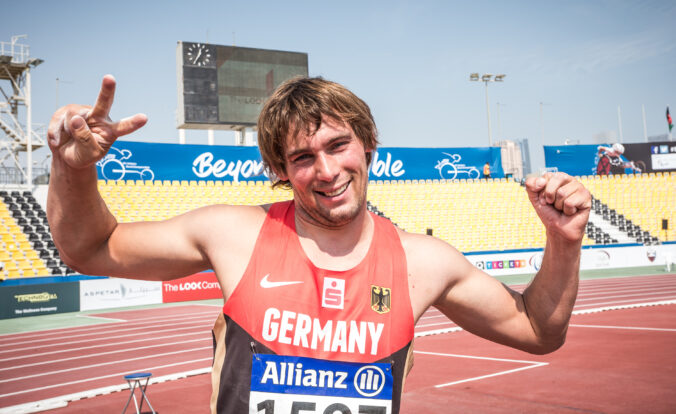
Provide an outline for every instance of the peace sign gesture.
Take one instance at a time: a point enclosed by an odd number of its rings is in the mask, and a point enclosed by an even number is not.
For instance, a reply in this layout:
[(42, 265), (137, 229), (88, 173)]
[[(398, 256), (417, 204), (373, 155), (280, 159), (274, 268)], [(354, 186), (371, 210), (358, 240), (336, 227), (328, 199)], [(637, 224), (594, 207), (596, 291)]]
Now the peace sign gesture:
[(67, 105), (57, 110), (51, 119), (48, 130), (48, 144), (53, 153), (64, 160), (70, 167), (80, 169), (91, 166), (104, 156), (118, 137), (131, 133), (145, 125), (147, 118), (145, 114), (138, 114), (114, 122), (110, 119), (109, 114), (114, 98), (116, 82), (112, 75), (107, 75), (103, 78), (100, 91), (94, 107), (83, 105)]

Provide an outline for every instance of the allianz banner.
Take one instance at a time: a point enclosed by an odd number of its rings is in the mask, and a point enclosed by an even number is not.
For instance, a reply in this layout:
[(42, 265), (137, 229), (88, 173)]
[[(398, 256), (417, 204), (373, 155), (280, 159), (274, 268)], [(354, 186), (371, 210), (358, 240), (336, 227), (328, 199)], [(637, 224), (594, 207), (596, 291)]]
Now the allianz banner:
[(627, 174), (651, 172), (665, 172), (676, 171), (676, 142), (661, 142), (591, 145), (544, 146), (546, 167), (554, 168), (572, 175), (596, 175)]
[[(108, 180), (221, 180), (230, 181), (267, 180), (258, 147), (191, 145), (149, 143), (126, 141), (117, 141), (104, 158), (97, 162), (98, 178)], [(484, 165), (488, 162), (491, 169), (491, 176), (495, 178), (504, 177), (501, 161), (500, 148), (420, 148), (384, 147), (377, 150), (370, 167), (370, 179), (375, 180), (466, 179), (471, 178), (481, 178)]]
[(79, 282), (65, 282), (61, 283), (15, 285), (0, 287), (0, 319), (30, 316), (34, 316), (57, 313), (72, 312), (76, 312), (80, 310)]

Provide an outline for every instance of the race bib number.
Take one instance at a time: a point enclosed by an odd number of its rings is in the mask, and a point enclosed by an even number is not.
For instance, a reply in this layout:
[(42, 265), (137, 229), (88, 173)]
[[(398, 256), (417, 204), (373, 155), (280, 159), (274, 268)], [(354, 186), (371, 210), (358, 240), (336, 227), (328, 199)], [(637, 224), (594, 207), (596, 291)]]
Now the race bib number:
[(249, 414), (392, 414), (392, 399), (393, 379), (390, 363), (356, 363), (325, 361), (311, 358), (283, 356), (268, 354), (253, 354), (252, 359), (252, 369)]

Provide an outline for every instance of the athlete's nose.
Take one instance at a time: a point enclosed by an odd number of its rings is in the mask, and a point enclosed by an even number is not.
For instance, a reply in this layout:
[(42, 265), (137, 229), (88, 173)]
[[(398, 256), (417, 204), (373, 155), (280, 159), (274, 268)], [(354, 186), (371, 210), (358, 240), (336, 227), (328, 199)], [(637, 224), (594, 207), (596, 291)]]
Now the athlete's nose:
[(316, 174), (318, 179), (320, 180), (329, 182), (334, 180), (334, 179), (338, 174), (338, 166), (336, 160), (331, 156), (324, 153), (319, 153), (315, 161)]

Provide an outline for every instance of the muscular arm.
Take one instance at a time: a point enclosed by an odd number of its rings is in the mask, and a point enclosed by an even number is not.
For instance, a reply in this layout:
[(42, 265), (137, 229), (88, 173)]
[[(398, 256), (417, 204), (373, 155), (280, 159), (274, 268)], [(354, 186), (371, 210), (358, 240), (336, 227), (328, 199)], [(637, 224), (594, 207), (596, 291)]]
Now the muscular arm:
[(523, 296), (474, 266), (458, 251), (443, 241), (428, 236), (416, 235), (408, 235), (408, 242), (404, 242), (411, 280), (410, 287), (415, 317), (420, 317), (429, 306), (434, 306), (465, 330), (486, 339), (532, 353), (541, 353), (548, 352), (542, 346), (543, 341), (539, 339), (531, 323), (524, 303)]
[(541, 179), (531, 178), (527, 183), (527, 191), (534, 208), (547, 230), (547, 241), (542, 267), (529, 287), (521, 294), (511, 289), (472, 265), (456, 250), (442, 241), (425, 236), (409, 235), (403, 238), (412, 279), (411, 287), (414, 310), (419, 317), (427, 306), (434, 305), (464, 329), (490, 340), (533, 353), (548, 353), (560, 347), (564, 342), (568, 324), (577, 293), (581, 241), (591, 205), (589, 192), (576, 181), (564, 174), (549, 174)]
[(200, 209), (162, 222), (118, 223), (105, 204), (97, 189), (96, 161), (103, 157), (116, 138), (140, 128), (146, 121), (145, 115), (136, 115), (114, 123), (107, 117), (114, 96), (115, 80), (108, 76), (103, 79), (101, 91), (94, 107), (71, 105), (58, 110), (50, 123), (48, 137), (53, 159), (47, 207), (47, 213), (53, 237), (63, 259), (69, 266), (85, 274), (115, 276), (152, 280), (173, 278), (215, 267), (213, 262), (216, 246), (219, 250), (218, 255), (231, 257), (230, 263), (220, 265), (223, 274), (219, 275), (222, 283), (229, 273), (236, 273), (242, 266), (237, 256), (248, 257), (245, 250), (253, 246), (255, 235), (265, 213), (261, 207), (212, 206)]

